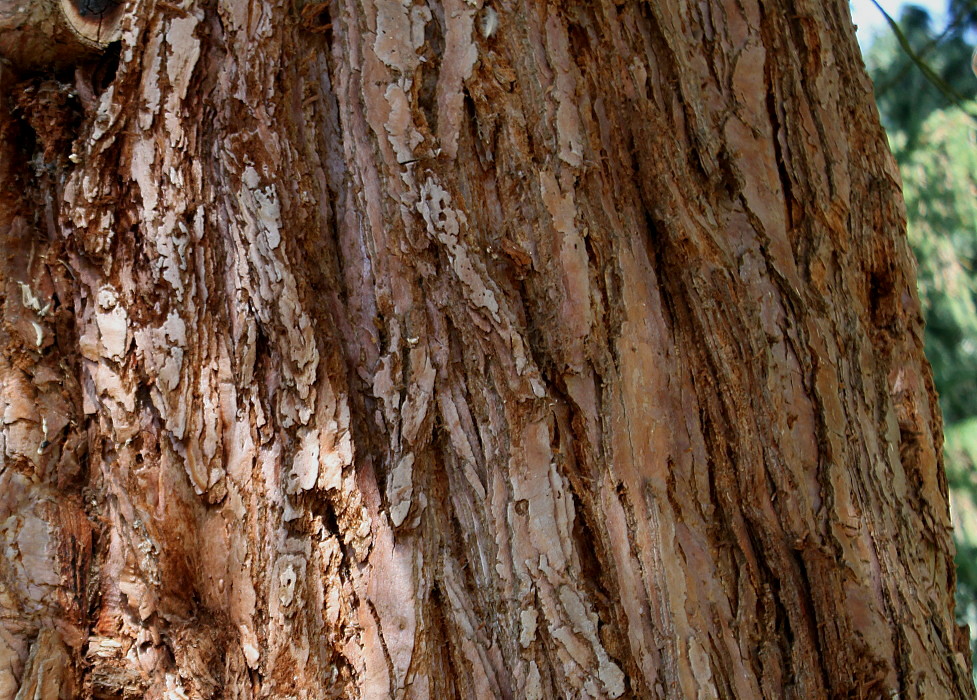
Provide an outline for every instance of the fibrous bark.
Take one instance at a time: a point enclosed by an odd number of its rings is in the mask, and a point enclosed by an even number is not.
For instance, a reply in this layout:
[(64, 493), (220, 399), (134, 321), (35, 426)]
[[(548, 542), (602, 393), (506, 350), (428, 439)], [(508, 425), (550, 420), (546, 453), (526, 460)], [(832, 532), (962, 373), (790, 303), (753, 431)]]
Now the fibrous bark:
[(5, 240), (0, 491), (0, 698), (57, 683), (91, 697), (606, 697), (964, 697), (971, 691), (966, 638), (953, 622), (953, 568), (937, 406), (920, 339), (920, 319), (895, 170), (879, 127), (845, 2), (584, 3), (163, 1), (127, 5), (116, 52), (71, 67), (5, 69), (0, 229)]

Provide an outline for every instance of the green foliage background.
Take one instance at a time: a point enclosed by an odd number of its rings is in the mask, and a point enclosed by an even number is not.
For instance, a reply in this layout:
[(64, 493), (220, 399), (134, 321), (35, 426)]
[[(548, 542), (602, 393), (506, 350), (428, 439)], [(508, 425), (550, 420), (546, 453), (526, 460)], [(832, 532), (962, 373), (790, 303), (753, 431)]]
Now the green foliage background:
[(971, 626), (971, 646), (977, 662), (977, 434), (977, 100), (977, 80), (971, 67), (972, 42), (977, 36), (977, 0), (951, 0), (948, 27), (936, 32), (925, 9), (907, 6), (890, 32), (878, 36), (865, 51), (865, 62), (874, 82), (880, 115), (903, 178), (909, 240), (918, 262), (919, 293), (926, 319), (925, 341), (927, 356), (932, 364), (945, 424), (944, 456), (951, 490), (951, 506), (957, 550), (958, 618)]

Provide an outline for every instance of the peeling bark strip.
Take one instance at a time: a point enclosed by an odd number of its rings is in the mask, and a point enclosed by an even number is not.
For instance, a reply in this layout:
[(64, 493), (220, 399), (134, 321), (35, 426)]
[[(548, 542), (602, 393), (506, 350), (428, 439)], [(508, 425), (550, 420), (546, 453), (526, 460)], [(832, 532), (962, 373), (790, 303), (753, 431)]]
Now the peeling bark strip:
[(0, 67), (0, 215), (2, 299), (0, 337), (0, 697), (285, 698), (963, 698), (972, 694), (966, 635), (953, 624), (953, 567), (937, 405), (921, 346), (920, 317), (894, 167), (877, 121), (846, 3), (597, 2), (132, 0), (119, 15), (119, 59), (20, 61), (9, 31), (26, 32), (0, 4), (0, 48), (15, 67)]

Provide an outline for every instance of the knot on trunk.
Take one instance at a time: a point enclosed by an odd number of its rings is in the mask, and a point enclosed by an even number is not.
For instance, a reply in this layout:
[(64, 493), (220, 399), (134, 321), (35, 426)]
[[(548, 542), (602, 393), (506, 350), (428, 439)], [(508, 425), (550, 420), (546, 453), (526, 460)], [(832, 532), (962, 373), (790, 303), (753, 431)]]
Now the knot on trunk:
[(18, 68), (35, 69), (50, 67), (59, 68), (96, 53), (118, 38), (120, 21), (126, 4), (125, 0), (0, 0), (0, 56)]

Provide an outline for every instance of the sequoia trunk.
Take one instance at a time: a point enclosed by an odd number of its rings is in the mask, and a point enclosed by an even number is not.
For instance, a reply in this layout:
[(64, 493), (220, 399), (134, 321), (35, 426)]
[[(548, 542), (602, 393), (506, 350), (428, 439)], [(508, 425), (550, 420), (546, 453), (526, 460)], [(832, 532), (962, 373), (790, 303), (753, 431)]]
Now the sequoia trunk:
[(92, 61), (2, 68), (0, 231), (3, 235), (0, 470), (0, 697), (69, 697), (524, 698), (962, 698), (972, 693), (966, 636), (953, 622), (954, 577), (939, 413), (921, 343), (920, 318), (896, 172), (879, 125), (845, 1), (627, 2), (192, 0), (132, 0), (121, 19), (121, 40)]

